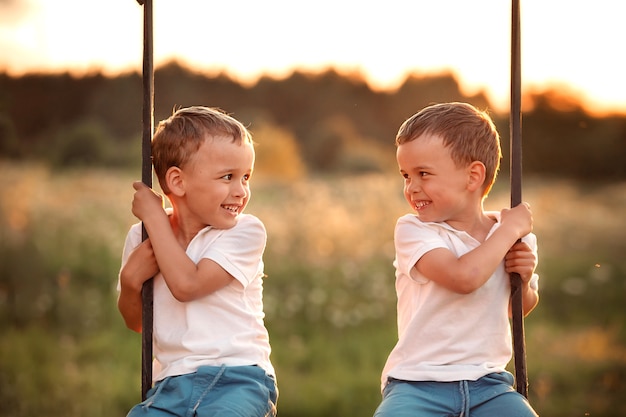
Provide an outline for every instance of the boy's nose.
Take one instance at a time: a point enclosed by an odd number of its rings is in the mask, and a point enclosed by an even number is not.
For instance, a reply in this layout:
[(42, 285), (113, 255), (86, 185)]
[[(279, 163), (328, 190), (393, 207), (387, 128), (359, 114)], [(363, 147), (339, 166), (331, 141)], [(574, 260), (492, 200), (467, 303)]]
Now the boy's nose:
[(246, 197), (248, 193), (248, 190), (246, 185), (242, 183), (238, 183), (238, 184), (234, 186), (233, 194), (238, 197)]
[(421, 188), (418, 182), (417, 181), (413, 181), (408, 185), (407, 190), (410, 194), (417, 193), (421, 191)]

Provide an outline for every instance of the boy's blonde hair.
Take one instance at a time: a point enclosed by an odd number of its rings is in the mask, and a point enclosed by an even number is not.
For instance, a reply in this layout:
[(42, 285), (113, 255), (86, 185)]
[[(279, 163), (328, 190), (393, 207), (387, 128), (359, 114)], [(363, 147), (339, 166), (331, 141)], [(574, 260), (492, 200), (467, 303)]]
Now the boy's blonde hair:
[(432, 105), (423, 109), (405, 121), (401, 126), (396, 136), (396, 146), (415, 140), (425, 134), (436, 135), (442, 139), (445, 147), (449, 149), (452, 158), (457, 166), (464, 167), (475, 161), (483, 163), (486, 169), (485, 181), (483, 185), (483, 197), (488, 194), (496, 178), (502, 156), (499, 135), (493, 122), (488, 114), (467, 103), (452, 102)]
[(216, 136), (228, 136), (233, 138), (233, 142), (240, 143), (252, 143), (252, 138), (250, 133), (242, 123), (217, 108), (213, 108), (201, 106), (193, 106), (176, 110), (169, 118), (160, 122), (156, 129), (151, 146), (154, 169), (160, 185), (165, 195), (170, 193), (165, 180), (165, 176), (168, 169), (174, 166), (183, 168), (206, 139)]

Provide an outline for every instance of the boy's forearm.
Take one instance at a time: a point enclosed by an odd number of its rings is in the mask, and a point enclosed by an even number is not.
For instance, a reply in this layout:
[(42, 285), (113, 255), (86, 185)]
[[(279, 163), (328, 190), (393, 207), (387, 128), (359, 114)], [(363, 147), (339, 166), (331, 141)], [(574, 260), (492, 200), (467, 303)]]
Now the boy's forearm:
[(523, 293), (522, 298), (523, 310), (524, 316), (528, 315), (535, 308), (539, 301), (539, 297), (537, 289), (532, 287), (527, 281), (522, 284), (522, 289)]
[(139, 333), (142, 331), (142, 306), (141, 291), (137, 292), (126, 288), (122, 288), (119, 295), (117, 305), (120, 312), (128, 328)]
[(467, 288), (472, 291), (483, 285), (493, 273), (504, 258), (508, 251), (518, 238), (515, 235), (501, 228), (497, 230), (479, 246), (459, 258), (460, 263), (460, 271), (467, 274), (467, 280), (471, 288)]
[(119, 280), (120, 290), (117, 303), (118, 309), (123, 317), (127, 327), (132, 330), (137, 332), (141, 332), (142, 322), (142, 298), (141, 294), (143, 285), (143, 280), (137, 278), (141, 276), (141, 271), (137, 269), (139, 261), (131, 254), (122, 267), (119, 274)]
[(173, 232), (170, 225), (169, 221), (166, 216), (164, 221), (156, 221), (149, 223), (145, 223), (159, 269), (165, 281), (173, 296), (180, 301), (184, 301), (187, 293), (194, 292), (188, 288), (196, 281), (193, 278), (197, 270), (197, 266), (187, 255), (184, 248), (180, 245)]

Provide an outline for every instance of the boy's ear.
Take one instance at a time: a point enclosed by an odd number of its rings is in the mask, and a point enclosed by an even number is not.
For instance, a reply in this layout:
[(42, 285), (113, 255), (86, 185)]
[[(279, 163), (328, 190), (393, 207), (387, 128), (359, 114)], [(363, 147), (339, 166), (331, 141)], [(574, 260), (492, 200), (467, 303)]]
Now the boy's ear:
[(481, 162), (477, 161), (473, 161), (468, 168), (468, 189), (471, 191), (475, 191), (482, 188), (484, 184), (486, 176), (486, 170), (485, 165)]
[(165, 178), (166, 183), (171, 193), (177, 196), (181, 196), (185, 194), (184, 184), (183, 173), (181, 169), (177, 167), (173, 166), (166, 171)]

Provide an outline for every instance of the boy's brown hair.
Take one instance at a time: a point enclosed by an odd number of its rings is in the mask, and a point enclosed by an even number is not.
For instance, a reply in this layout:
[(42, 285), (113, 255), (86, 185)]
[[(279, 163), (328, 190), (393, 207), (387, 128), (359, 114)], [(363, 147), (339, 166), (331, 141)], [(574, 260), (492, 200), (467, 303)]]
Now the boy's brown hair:
[(452, 159), (458, 167), (466, 166), (475, 161), (483, 163), (486, 169), (485, 182), (483, 186), (483, 196), (487, 195), (496, 179), (502, 157), (499, 134), (492, 120), (488, 114), (467, 103), (452, 102), (431, 105), (423, 109), (405, 121), (401, 126), (396, 136), (396, 146), (415, 140), (425, 134), (435, 135), (441, 138), (445, 147), (449, 149)]
[(217, 108), (198, 106), (177, 109), (169, 118), (162, 121), (157, 126), (152, 142), (152, 160), (157, 178), (164, 193), (169, 195), (169, 190), (165, 181), (165, 175), (168, 169), (174, 166), (183, 168), (206, 139), (216, 136), (223, 136), (232, 137), (234, 142), (241, 143), (252, 143), (252, 138), (250, 133), (242, 123)]

